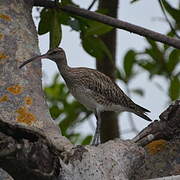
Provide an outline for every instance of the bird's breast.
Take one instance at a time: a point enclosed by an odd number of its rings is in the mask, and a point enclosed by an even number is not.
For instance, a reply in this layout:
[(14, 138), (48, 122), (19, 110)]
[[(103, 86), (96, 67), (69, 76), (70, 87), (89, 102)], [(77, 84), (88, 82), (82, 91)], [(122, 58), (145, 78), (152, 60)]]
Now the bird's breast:
[(91, 90), (84, 88), (80, 87), (82, 88), (71, 88), (70, 91), (72, 95), (76, 98), (76, 100), (86, 107), (88, 109), (92, 111), (95, 111), (96, 107), (97, 109), (98, 104), (94, 98), (93, 98)]

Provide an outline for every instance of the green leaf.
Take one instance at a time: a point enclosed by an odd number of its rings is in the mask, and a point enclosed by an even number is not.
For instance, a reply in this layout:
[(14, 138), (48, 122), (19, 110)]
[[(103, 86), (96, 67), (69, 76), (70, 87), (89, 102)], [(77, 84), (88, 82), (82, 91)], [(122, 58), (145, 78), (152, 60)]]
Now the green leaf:
[(86, 145), (90, 144), (92, 139), (92, 135), (88, 135), (88, 137), (87, 135), (81, 143), (82, 145)]
[(156, 42), (153, 40), (146, 38), (146, 39), (148, 42), (150, 46), (145, 52), (148, 54), (149, 54), (150, 57), (152, 57), (152, 59), (158, 63), (162, 64), (163, 62), (164, 64), (165, 59), (164, 61), (164, 57), (163, 53), (157, 43), (158, 42)]
[[(59, 12), (58, 12), (54, 9), (48, 9), (44, 8), (41, 12), (40, 17), (41, 19), (38, 28), (38, 34), (40, 35), (44, 34), (48, 32), (50, 32), (50, 48), (53, 48), (58, 47), (61, 41), (62, 35), (61, 25), (60, 25), (63, 20), (61, 21), (60, 22), (61, 16), (59, 15), (63, 13)], [(62, 16), (62, 18), (66, 18), (64, 17)]]
[(59, 46), (60, 42), (61, 42), (62, 34), (61, 26), (59, 20), (58, 13), (55, 9), (51, 10), (53, 11), (52, 14), (52, 18), (50, 30), (50, 49), (54, 48)]
[(69, 140), (70, 138), (70, 141), (74, 144), (78, 143), (79, 145), (81, 138), (80, 139), (81, 134), (79, 133), (71, 133), (73, 134), (68, 134), (66, 135)]
[(106, 55), (107, 55), (110, 60), (112, 60), (112, 55), (107, 47), (103, 41), (99, 38), (97, 37), (87, 36), (85, 37), (81, 37), (82, 41), (82, 45), (86, 52), (92, 56), (97, 58), (99, 60), (103, 59)]
[(118, 69), (116, 69), (116, 78), (121, 80), (125, 82), (126, 84), (125, 76), (124, 72)]
[(58, 118), (58, 117), (62, 112), (58, 107), (57, 105), (54, 105), (50, 107), (49, 110), (52, 117), (54, 119)]
[(111, 31), (113, 28), (113, 27), (96, 21), (89, 21), (88, 26), (89, 24), (89, 26), (86, 31), (85, 34), (86, 36), (95, 35), (101, 35)]
[(60, 101), (64, 102), (69, 94), (69, 90), (68, 92), (67, 88), (64, 83), (54, 83), (54, 84), (48, 87), (45, 87), (44, 89), (46, 96), (51, 102), (55, 103), (56, 101)]
[(135, 62), (135, 57), (136, 53), (132, 50), (130, 50), (125, 54), (124, 61), (124, 65), (123, 63), (125, 74), (126, 72), (126, 78), (129, 79), (130, 77), (133, 73), (132, 74), (133, 70), (133, 66)]
[(142, 59), (140, 60), (137, 61), (137, 62), (139, 66), (143, 68), (149, 72), (149, 78), (152, 78), (154, 74), (155, 75), (159, 70), (159, 66), (158, 68), (156, 62), (151, 62), (150, 60), (144, 59), (146, 60)]
[(76, 5), (70, 0), (61, 0), (61, 3), (63, 6), (68, 5)]
[(136, 94), (140, 96), (144, 96), (144, 91), (142, 89), (138, 88), (136, 89), (132, 89), (131, 91)]
[(76, 19), (70, 19), (68, 22), (68, 23), (73, 30), (78, 31), (80, 30), (80, 25), (78, 20)]
[(50, 31), (51, 21), (51, 10), (47, 9), (48, 8), (43, 8), (40, 14), (40, 21), (38, 27), (38, 34), (41, 35), (46, 33)]
[(177, 49), (175, 49), (170, 53), (169, 58), (167, 64), (167, 68), (170, 73), (172, 73), (174, 69), (175, 69), (177, 65), (180, 61), (180, 51)]
[(163, 5), (168, 13), (175, 19), (178, 24), (180, 21), (180, 9), (176, 9), (171, 6), (166, 0), (162, 0)]
[(169, 89), (169, 95), (171, 99), (171, 100), (175, 100), (180, 98), (180, 79), (176, 76), (172, 78)]
[(66, 25), (70, 25), (67, 23), (71, 20), (71, 16), (67, 13), (62, 11), (58, 11), (58, 16), (60, 24)]

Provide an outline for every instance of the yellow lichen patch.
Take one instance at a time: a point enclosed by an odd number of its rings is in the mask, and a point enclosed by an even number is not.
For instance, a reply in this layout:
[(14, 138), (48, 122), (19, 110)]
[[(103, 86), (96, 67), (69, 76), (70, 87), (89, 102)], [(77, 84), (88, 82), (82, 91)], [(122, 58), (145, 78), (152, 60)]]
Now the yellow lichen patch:
[(0, 18), (7, 21), (11, 21), (13, 19), (9, 16), (4, 14), (0, 14)]
[(0, 53), (0, 60), (3, 59), (5, 59), (9, 57), (4, 54), (5, 53)]
[(0, 41), (3, 37), (3, 34), (0, 34)]
[(28, 125), (32, 125), (32, 122), (33, 124), (36, 120), (36, 119), (35, 115), (30, 112), (29, 111), (26, 107), (23, 106), (21, 107), (16, 111), (18, 114), (17, 119), (16, 117), (17, 122), (24, 123)]
[(21, 93), (22, 93), (23, 89), (22, 86), (18, 85), (13, 85), (15, 86), (8, 87), (7, 90), (11, 93), (15, 95), (17, 95)]
[(149, 154), (153, 155), (163, 150), (165, 147), (167, 143), (166, 141), (161, 139), (162, 140), (156, 140), (152, 142), (147, 145), (146, 146), (147, 150)]
[(32, 99), (32, 98), (28, 96), (24, 98), (24, 101), (26, 105), (32, 105), (33, 100)]
[(7, 100), (9, 99), (7, 95), (4, 95), (0, 97), (0, 103), (3, 102), (9, 101)]

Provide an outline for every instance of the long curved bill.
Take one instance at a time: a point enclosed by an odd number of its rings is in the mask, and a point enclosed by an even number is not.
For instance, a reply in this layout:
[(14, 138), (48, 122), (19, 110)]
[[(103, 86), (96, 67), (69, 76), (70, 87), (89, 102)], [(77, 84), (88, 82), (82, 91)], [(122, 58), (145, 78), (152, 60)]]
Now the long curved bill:
[(43, 54), (43, 55), (36, 56), (29, 59), (22, 63), (19, 67), (20, 68), (21, 68), (27, 64), (35, 60), (41, 60), (43, 58), (47, 58), (47, 54)]

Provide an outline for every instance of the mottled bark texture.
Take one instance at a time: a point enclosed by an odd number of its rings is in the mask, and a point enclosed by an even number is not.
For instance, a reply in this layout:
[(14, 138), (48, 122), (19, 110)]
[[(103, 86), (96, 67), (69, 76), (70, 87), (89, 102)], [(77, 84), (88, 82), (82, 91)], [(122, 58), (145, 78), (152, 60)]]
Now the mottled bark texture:
[[(41, 77), (40, 62), (35, 62), (30, 64), (21, 70), (18, 67), (24, 59), (27, 59), (32, 56), (39, 53), (38, 47), (37, 36), (31, 15), (31, 0), (0, 0), (0, 40), (1, 44), (0, 49), (0, 146), (0, 168), (4, 169), (0, 171), (0, 179), (5, 178), (19, 180), (47, 180), (51, 179), (66, 180), (80, 180), (84, 179), (88, 180), (135, 179), (141, 179), (141, 177), (156, 177), (165, 175), (178, 174), (180, 165), (179, 156), (179, 115), (180, 103), (178, 101), (167, 110), (162, 117), (158, 125), (159, 129), (155, 129), (157, 120), (145, 129), (146, 133), (142, 133), (131, 141), (125, 141), (119, 140), (109, 141), (96, 147), (88, 146), (78, 146), (74, 147), (66, 138), (61, 136), (58, 129), (50, 118), (43, 94), (41, 84)], [(165, 140), (149, 142), (154, 139), (158, 140), (160, 138)], [(157, 133), (162, 133), (162, 128), (165, 128), (162, 136)], [(146, 145), (144, 149), (140, 144)], [(10, 176), (5, 174), (5, 170)]]
[[(59, 140), (58, 138), (60, 134), (59, 128), (55, 126), (51, 118), (43, 95), (41, 77), (41, 67), (40, 62), (34, 62), (21, 70), (17, 67), (25, 60), (35, 55), (39, 54), (37, 34), (32, 18), (31, 12), (32, 6), (31, 7), (32, 0), (25, 0), (25, 4), (23, 0), (0, 0), (0, 43), (1, 41), (0, 50), (0, 119), (6, 122), (13, 124), (18, 124), (26, 128), (34, 129), (38, 131), (40, 130), (47, 135), (50, 140), (55, 142), (52, 144), (58, 144)], [(61, 144), (71, 145), (64, 137), (64, 143), (61, 138)]]
[[(45, 100), (43, 96), (41, 77), (41, 69), (40, 62), (34, 62), (28, 67), (21, 70), (18, 67), (22, 61), (39, 53), (37, 35), (34, 24), (32, 18), (31, 11), (32, 7), (31, 5), (32, 1), (30, 0), (22, 1), (24, 0), (0, 0), (0, 118), (1, 120), (10, 124), (17, 125), (21, 126), (26, 129), (35, 129), (33, 130), (45, 135), (49, 141), (60, 149), (66, 146), (70, 147), (72, 146), (66, 138), (60, 137), (60, 131), (58, 127), (54, 124), (50, 116)], [(3, 127), (0, 127), (1, 132)]]
[[(145, 147), (146, 153), (147, 151), (145, 158), (145, 162), (143, 165), (135, 174), (137, 180), (141, 179), (154, 178), (175, 175), (179, 175), (180, 173), (180, 100), (176, 100), (172, 105), (159, 116), (160, 120), (161, 121), (157, 121), (157, 120), (152, 123), (141, 132), (133, 139), (139, 144), (147, 144)], [(148, 139), (153, 142), (149, 143), (148, 144)]]
[[(27, 129), (21, 126), (4, 122), (0, 118), (0, 167), (7, 171), (14, 179), (22, 180), (25, 179), (32, 180), (45, 179), (51, 179), (80, 180), (84, 179), (89, 180), (97, 180), (101, 179), (106, 180), (123, 179), (136, 179), (153, 178), (180, 174), (180, 164), (179, 155), (180, 151), (179, 134), (180, 136), (179, 127), (179, 123), (180, 101), (176, 101), (176, 103), (172, 105), (165, 111), (161, 117), (167, 117), (165, 124), (163, 119), (154, 122), (145, 129), (146, 133), (146, 136), (152, 135), (156, 140), (149, 139), (149, 142), (143, 143), (143, 147), (140, 146), (140, 141), (136, 139), (138, 143), (134, 143), (131, 141), (124, 141), (117, 139), (113, 141), (109, 141), (96, 147), (90, 146), (77, 146), (72, 148), (72, 149), (61, 151), (50, 143), (46, 136), (33, 130)], [(169, 124), (172, 120), (171, 127), (169, 129)], [(164, 133), (161, 132), (164, 127)], [(159, 122), (158, 126), (155, 125)], [(160, 137), (159, 134), (163, 134)]]
[[(116, 36), (116, 29), (113, 29), (112, 31), (105, 34), (106, 35), (101, 36), (101, 38), (108, 48), (112, 55), (113, 60), (109, 59), (108, 56), (106, 56), (101, 59), (96, 59), (96, 64), (97, 70), (98, 70), (109, 76), (113, 81), (115, 81), (116, 61)], [(105, 142), (111, 139), (112, 139), (116, 138), (120, 136), (118, 120), (117, 115), (115, 112), (105, 112), (101, 113), (102, 122), (104, 122), (101, 125), (101, 142)], [(107, 11), (107, 15), (111, 16), (112, 17), (117, 18), (118, 8), (118, 1), (120, 0), (111, 0), (113, 1), (105, 0), (99, 0), (99, 9), (106, 9)]]
[(51, 146), (47, 139), (39, 134), (32, 131), (28, 131), (19, 126), (10, 125), (7, 123), (2, 122), (1, 127), (3, 126), (8, 133), (4, 131), (0, 133), (0, 166), (10, 174), (15, 179), (22, 180), (26, 179), (31, 180), (61, 179), (70, 180), (95, 180), (128, 179), (133, 177), (135, 169), (140, 167), (143, 163), (144, 155), (144, 149), (129, 141), (124, 141), (120, 140), (110, 141), (107, 143), (99, 145), (98, 147), (88, 146), (85, 147), (81, 146), (74, 147), (69, 153), (61, 152), (55, 148)]

